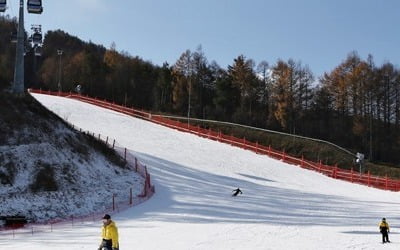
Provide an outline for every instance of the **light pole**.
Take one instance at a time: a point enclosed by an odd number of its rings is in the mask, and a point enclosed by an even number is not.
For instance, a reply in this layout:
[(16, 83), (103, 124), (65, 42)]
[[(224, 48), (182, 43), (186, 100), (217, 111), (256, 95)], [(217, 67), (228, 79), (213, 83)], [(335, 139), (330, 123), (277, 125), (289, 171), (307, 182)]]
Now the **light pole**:
[(60, 92), (62, 91), (61, 78), (61, 74), (62, 60), (61, 62), (62, 58), (63, 50), (59, 49), (58, 48), (57, 53), (59, 57), (59, 72), (58, 77), (59, 75), (58, 80), (58, 91)]
[(187, 72), (186, 72), (188, 79), (189, 83), (188, 98), (188, 114), (187, 112), (188, 127), (189, 129), (190, 124), (190, 120), (191, 102), (191, 89), (192, 85), (191, 83), (192, 73), (191, 62), (191, 58), (190, 53), (187, 57)]
[(191, 78), (189, 75), (189, 90), (188, 105), (188, 129), (190, 124), (190, 119), (191, 103)]

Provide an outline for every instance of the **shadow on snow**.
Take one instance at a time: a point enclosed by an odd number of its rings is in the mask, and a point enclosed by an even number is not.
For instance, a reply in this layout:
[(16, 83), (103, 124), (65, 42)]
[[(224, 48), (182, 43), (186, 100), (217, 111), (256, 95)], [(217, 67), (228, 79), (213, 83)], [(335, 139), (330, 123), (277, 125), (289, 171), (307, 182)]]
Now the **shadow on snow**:
[[(295, 225), (312, 226), (317, 225), (332, 226), (355, 225), (375, 225), (382, 216), (378, 214), (374, 208), (375, 204), (382, 206), (382, 202), (369, 202), (349, 199), (346, 197), (304, 192), (298, 190), (269, 186), (267, 185), (272, 181), (265, 178), (248, 175), (242, 173), (238, 174), (250, 179), (246, 180), (219, 175), (194, 169), (142, 153), (132, 152), (143, 162), (148, 166), (157, 192), (150, 200), (139, 206), (122, 214), (122, 219), (125, 215), (129, 218), (133, 217), (137, 220), (150, 220), (179, 222), (186, 223), (263, 223), (283, 225)], [(231, 196), (232, 188), (240, 187), (244, 194), (235, 198)], [(251, 181), (252, 179), (266, 181), (264, 186)], [(397, 203), (386, 203), (396, 211)]]

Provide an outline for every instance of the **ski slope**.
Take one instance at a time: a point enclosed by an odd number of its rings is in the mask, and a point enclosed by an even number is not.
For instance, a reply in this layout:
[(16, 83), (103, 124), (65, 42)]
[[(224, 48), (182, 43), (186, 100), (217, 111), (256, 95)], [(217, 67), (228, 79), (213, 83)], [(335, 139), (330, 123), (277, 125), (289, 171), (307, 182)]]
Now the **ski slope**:
[[(400, 194), (366, 187), (337, 180), (248, 151), (164, 127), (74, 100), (58, 97), (34, 94), (35, 98), (61, 117), (81, 128), (113, 138), (128, 149), (149, 167), (156, 193), (149, 201), (112, 216), (120, 230), (120, 250), (142, 250), (247, 249), (379, 249), (398, 249), (400, 245), (399, 225)], [(100, 241), (100, 235), (101, 220), (81, 225), (57, 227), (52, 232), (27, 235), (6, 236), (0, 238), (0, 249), (22, 249), (45, 250), (96, 249)], [(386, 217), (391, 227), (390, 244), (382, 244), (378, 228), (381, 217)], [(242, 189), (243, 195), (231, 198), (231, 191), (238, 186)]]

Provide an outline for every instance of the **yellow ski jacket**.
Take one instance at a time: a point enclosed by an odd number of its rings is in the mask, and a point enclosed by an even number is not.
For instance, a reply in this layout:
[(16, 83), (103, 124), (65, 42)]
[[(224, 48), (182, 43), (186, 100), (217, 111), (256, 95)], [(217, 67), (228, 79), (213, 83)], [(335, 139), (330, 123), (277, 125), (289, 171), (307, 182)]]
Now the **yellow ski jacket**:
[(119, 247), (118, 236), (118, 230), (114, 221), (111, 221), (111, 223), (105, 226), (103, 224), (102, 231), (102, 238), (106, 240), (112, 240), (112, 246), (113, 248), (117, 248)]
[(379, 224), (379, 227), (380, 231), (384, 230), (389, 232), (389, 224), (387, 222), (383, 221)]

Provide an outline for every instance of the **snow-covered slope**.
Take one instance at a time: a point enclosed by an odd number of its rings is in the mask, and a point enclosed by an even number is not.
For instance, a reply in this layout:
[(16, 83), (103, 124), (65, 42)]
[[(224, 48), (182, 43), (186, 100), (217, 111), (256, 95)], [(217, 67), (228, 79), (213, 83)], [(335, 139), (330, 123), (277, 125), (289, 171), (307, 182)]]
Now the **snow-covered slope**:
[[(45, 221), (53, 219), (63, 219), (72, 216), (88, 215), (93, 212), (104, 211), (112, 205), (112, 197), (114, 193), (119, 197), (124, 195), (128, 204), (130, 188), (135, 187), (135, 194), (139, 194), (144, 181), (142, 177), (133, 171), (125, 167), (122, 161), (119, 165), (112, 161), (119, 158), (104, 157), (101, 153), (102, 146), (93, 139), (72, 129), (60, 119), (49, 112), (38, 103), (25, 98), (3, 103), (11, 111), (2, 110), (0, 119), (1, 131), (7, 135), (0, 143), (0, 216), (24, 216), (33, 221)], [(14, 105), (15, 102), (26, 102), (26, 106)]]
[[(69, 99), (40, 95), (34, 95), (44, 104), (72, 123), (80, 127), (115, 138), (148, 165), (156, 188), (156, 193), (151, 199), (140, 205), (116, 215), (114, 219), (119, 227), (121, 249), (174, 249), (261, 249), (398, 249), (400, 244), (399, 229), (400, 194), (366, 187), (337, 180), (251, 152), (170, 129), (161, 126)], [(17, 235), (14, 241), (11, 236), (0, 238), (0, 249), (94, 249), (99, 241), (100, 222), (69, 228), (60, 228), (52, 233), (40, 233), (33, 236)], [(386, 246), (380, 243), (381, 239), (377, 227), (381, 217), (386, 217), (392, 226), (390, 238), (394, 242)], [(235, 198), (231, 197), (231, 190), (240, 186), (244, 195)]]

